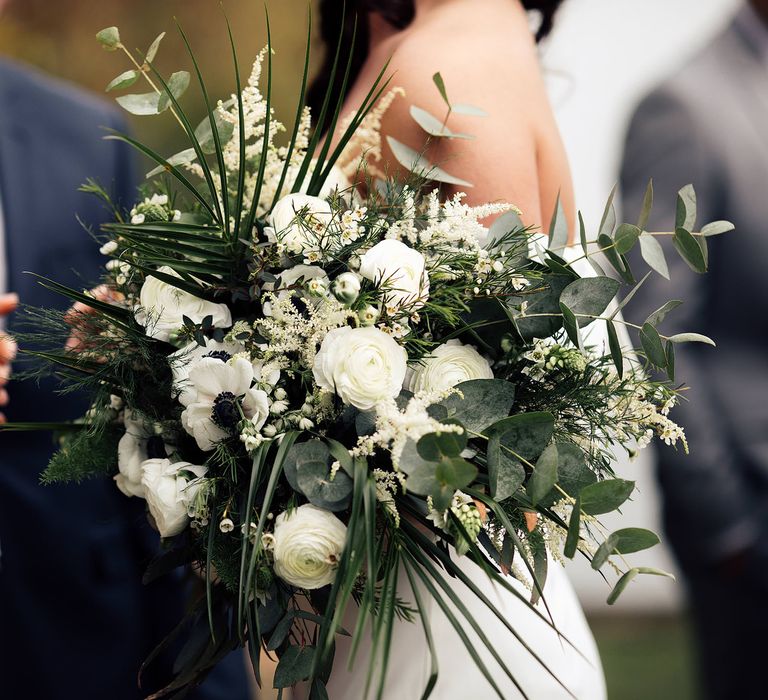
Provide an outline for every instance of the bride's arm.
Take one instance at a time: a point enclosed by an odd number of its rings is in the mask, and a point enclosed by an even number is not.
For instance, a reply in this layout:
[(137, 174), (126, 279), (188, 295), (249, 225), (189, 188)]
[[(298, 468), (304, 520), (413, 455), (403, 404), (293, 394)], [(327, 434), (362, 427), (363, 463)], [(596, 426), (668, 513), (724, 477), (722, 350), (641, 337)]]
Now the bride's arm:
[[(469, 103), (486, 110), (488, 118), (451, 114), (447, 125), (454, 131), (474, 134), (474, 139), (432, 139), (427, 149), (427, 158), (449, 172), (474, 184), (472, 188), (445, 186), (445, 194), (466, 190), (469, 203), (508, 201), (521, 208), (525, 224), (547, 229), (559, 192), (572, 230), (574, 218), (573, 190), (566, 158), (541, 76), (535, 45), (526, 24), (522, 38), (505, 41), (479, 33), (466, 32), (454, 41), (440, 41), (437, 37), (413, 36), (395, 53), (391, 64), (395, 72), (392, 84), (405, 88), (406, 98), (397, 100), (384, 118), (383, 132), (420, 151), (426, 145), (426, 135), (408, 114), (413, 103), (441, 119), (448, 110), (432, 80), (432, 75), (439, 71), (443, 76), (451, 102)], [(392, 154), (385, 150), (385, 158), (390, 163), (396, 162)]]

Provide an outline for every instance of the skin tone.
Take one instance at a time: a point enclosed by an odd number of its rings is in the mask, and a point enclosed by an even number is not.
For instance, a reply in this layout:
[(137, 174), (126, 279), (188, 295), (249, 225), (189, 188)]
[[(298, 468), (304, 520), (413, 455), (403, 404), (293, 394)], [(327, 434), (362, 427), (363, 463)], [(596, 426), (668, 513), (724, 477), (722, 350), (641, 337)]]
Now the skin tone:
[[(444, 187), (445, 195), (467, 189), (469, 204), (493, 201), (508, 201), (521, 208), (526, 225), (547, 229), (559, 192), (573, 231), (575, 212), (572, 183), (564, 148), (550, 107), (541, 74), (538, 54), (525, 11), (517, 0), (416, 0), (414, 21), (402, 31), (391, 26), (377, 14), (369, 15), (370, 37), (369, 56), (344, 105), (345, 114), (357, 108), (385, 62), (390, 59), (388, 74), (395, 74), (390, 84), (405, 89), (407, 97), (396, 99), (383, 121), (382, 132), (420, 151), (426, 146), (427, 159), (473, 183), (474, 188)], [(451, 100), (478, 105), (490, 114), (486, 119), (451, 114), (447, 124), (452, 130), (476, 135), (475, 140), (439, 139), (427, 144), (425, 134), (408, 115), (412, 103), (441, 118), (447, 110), (431, 79), (438, 70), (443, 76)], [(385, 146), (384, 158), (389, 165), (397, 162)]]

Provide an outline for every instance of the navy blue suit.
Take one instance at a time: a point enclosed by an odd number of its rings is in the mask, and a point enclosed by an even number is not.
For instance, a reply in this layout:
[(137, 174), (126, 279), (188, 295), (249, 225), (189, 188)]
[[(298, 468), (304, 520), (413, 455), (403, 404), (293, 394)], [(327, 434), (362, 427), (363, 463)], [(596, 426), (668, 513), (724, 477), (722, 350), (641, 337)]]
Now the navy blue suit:
[[(180, 582), (167, 579), (143, 587), (140, 574), (157, 549), (157, 538), (147, 525), (142, 500), (123, 497), (111, 479), (95, 479), (79, 485), (40, 486), (38, 480), (54, 448), (49, 434), (4, 433), (0, 441), (0, 697), (57, 700), (135, 700), (146, 695), (137, 688), (137, 671), (142, 660), (181, 618), (186, 599)], [(123, 204), (130, 205), (135, 196), (130, 154), (120, 142), (102, 140), (100, 127), (123, 128), (118, 115), (106, 104), (25, 69), (0, 61), (0, 203), (4, 217), (9, 291), (17, 292), (25, 305), (66, 308), (66, 300), (44, 289), (22, 271), (32, 271), (82, 289), (97, 280), (105, 260), (75, 216), (96, 227), (110, 215), (95, 197), (76, 191), (88, 176), (96, 178)], [(85, 406), (76, 399), (54, 395), (54, 383), (10, 382), (11, 402), (6, 412), (9, 421), (60, 420), (81, 416)], [(190, 698), (240, 700), (249, 697), (241, 654), (232, 654)], [(17, 320), (11, 317), (9, 329), (12, 334)]]

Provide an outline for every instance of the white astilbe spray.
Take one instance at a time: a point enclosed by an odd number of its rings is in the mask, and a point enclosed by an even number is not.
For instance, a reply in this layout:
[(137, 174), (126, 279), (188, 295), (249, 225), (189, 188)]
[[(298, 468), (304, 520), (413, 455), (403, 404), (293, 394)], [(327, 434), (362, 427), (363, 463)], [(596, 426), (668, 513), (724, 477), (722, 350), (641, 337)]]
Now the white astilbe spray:
[(312, 368), (318, 347), (329, 331), (347, 325), (350, 317), (350, 310), (333, 298), (323, 298), (318, 304), (307, 303), (294, 304), (290, 295), (282, 297), (273, 293), (267, 293), (263, 299), (272, 305), (272, 317), (258, 321), (258, 330), (269, 341), (265, 356), (265, 361), (280, 365), (281, 370), (288, 367), (288, 355), (296, 356), (302, 368), (308, 369)]
[(359, 438), (357, 446), (351, 450), (351, 455), (358, 457), (373, 455), (378, 447), (390, 452), (394, 469), (399, 472), (401, 455), (406, 444), (409, 440), (416, 442), (425, 435), (432, 433), (462, 433), (464, 429), (457, 424), (444, 424), (428, 414), (428, 407), (441, 401), (451, 394), (456, 393), (455, 389), (433, 391), (422, 391), (415, 394), (401, 411), (395, 398), (380, 402), (376, 407), (376, 430), (373, 434)]

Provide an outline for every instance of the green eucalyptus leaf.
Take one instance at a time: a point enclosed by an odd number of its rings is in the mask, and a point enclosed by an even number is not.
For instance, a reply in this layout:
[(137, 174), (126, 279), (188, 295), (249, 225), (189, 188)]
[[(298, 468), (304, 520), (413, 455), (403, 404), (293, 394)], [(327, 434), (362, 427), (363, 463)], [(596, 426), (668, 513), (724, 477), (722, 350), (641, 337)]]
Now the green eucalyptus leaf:
[(119, 75), (110, 82), (106, 88), (106, 92), (107, 92), (117, 89), (121, 89), (129, 87), (135, 83), (140, 76), (140, 72), (136, 70), (128, 70)]
[[(572, 498), (578, 497), (582, 490), (589, 485), (596, 483), (597, 477), (587, 464), (586, 457), (583, 451), (573, 443), (556, 442), (558, 457), (558, 487)], [(561, 490), (553, 489), (543, 503), (549, 505), (563, 498)]]
[(273, 684), (275, 688), (285, 688), (293, 686), (300, 682), (309, 678), (311, 672), (315, 651), (315, 647), (309, 645), (303, 646), (299, 646), (291, 645), (281, 655), (275, 672)]
[(668, 340), (675, 344), (694, 342), (706, 344), (713, 346), (716, 346), (716, 342), (704, 335), (696, 333), (680, 333), (669, 337)]
[(159, 94), (154, 93), (131, 94), (120, 96), (116, 98), (116, 102), (124, 109), (130, 113), (139, 116), (145, 116), (159, 114)]
[(500, 435), (494, 435), (489, 441), (487, 448), (487, 463), (491, 496), (498, 501), (502, 501), (512, 496), (525, 481), (525, 469), (520, 461), (507, 454), (503, 447)]
[(533, 318), (519, 317), (515, 318), (517, 328), (524, 340), (529, 341), (534, 338), (547, 338), (551, 336), (562, 327), (562, 319), (559, 304), (562, 291), (574, 281), (571, 276), (551, 274), (544, 274), (540, 282), (535, 283), (523, 293), (509, 298), (508, 302), (511, 307), (527, 302), (527, 314), (552, 314), (554, 315)]
[(539, 530), (534, 530), (528, 534), (528, 539), (532, 554), (533, 564), (533, 571), (537, 585), (534, 585), (530, 600), (532, 605), (536, 605), (541, 597), (541, 593), (544, 589), (546, 583), (548, 572), (548, 561), (547, 548), (543, 536)]
[[(205, 117), (198, 125), (194, 132), (195, 136), (199, 143), (202, 151), (207, 154), (214, 154), (216, 148), (211, 123), (209, 117)], [(212, 115), (222, 144), (226, 143), (231, 139), (234, 132), (235, 126), (232, 122), (227, 121), (222, 118), (218, 110), (213, 110)], [(225, 108), (230, 106), (231, 99), (224, 103)]]
[(641, 228), (627, 223), (620, 225), (616, 231), (614, 238), (617, 253), (621, 255), (627, 254), (634, 247), (641, 235)]
[(670, 312), (682, 304), (684, 302), (677, 300), (672, 300), (667, 302), (661, 307), (652, 313), (646, 320), (646, 322), (656, 327), (663, 321)]
[(640, 338), (642, 347), (649, 361), (658, 368), (663, 369), (666, 367), (666, 356), (660, 335), (656, 329), (650, 323), (645, 323), (640, 330)]
[(617, 219), (614, 204), (615, 195), (618, 187), (615, 184), (612, 189), (606, 204), (598, 232), (598, 237), (604, 236), (612, 241), (612, 236), (617, 223)]
[(687, 231), (693, 231), (695, 226), (697, 215), (697, 200), (695, 191), (692, 185), (688, 184), (679, 191), (677, 199), (676, 224), (676, 229), (681, 228)]
[(639, 572), (637, 568), (633, 568), (623, 574), (614, 587), (606, 601), (608, 605), (613, 605), (618, 599), (621, 594), (632, 580), (637, 576)]
[(451, 104), (447, 94), (447, 92), (445, 84), (441, 74), (437, 72), (433, 74), (432, 79), (440, 94), (446, 105), (451, 109)]
[(666, 370), (667, 374), (670, 381), (675, 381), (675, 347), (673, 342), (668, 341), (665, 347), (666, 359), (667, 357)]
[(568, 241), (568, 223), (562, 203), (560, 195), (558, 194), (553, 215), (550, 223), (548, 245), (549, 249), (557, 251), (566, 248)]
[(707, 263), (703, 249), (692, 234), (687, 230), (683, 228), (677, 228), (673, 238), (673, 244), (682, 258), (688, 265), (693, 270), (698, 273), (704, 273), (707, 269)]
[(299, 463), (296, 472), (296, 477), (299, 489), (313, 505), (331, 511), (339, 511), (347, 508), (351, 500), (353, 485), (353, 481), (345, 471), (339, 469), (331, 479), (330, 472), (330, 466), (327, 461), (323, 463), (315, 461)]
[(165, 36), (165, 32), (161, 32), (153, 41), (149, 47), (145, 55), (144, 59), (146, 63), (150, 63), (154, 60), (156, 56), (161, 42)]
[(730, 221), (716, 221), (707, 224), (701, 229), (701, 233), (706, 237), (715, 236), (732, 231), (736, 228)]
[(118, 28), (115, 25), (101, 30), (96, 34), (96, 38), (103, 48), (110, 51), (114, 51), (118, 49), (120, 44), (120, 37)]
[(599, 247), (612, 267), (624, 278), (627, 273), (627, 269), (621, 256), (616, 252), (613, 239), (609, 236), (604, 234), (599, 234), (597, 242)]
[(646, 264), (663, 277), (670, 280), (669, 269), (665, 254), (661, 244), (657, 241), (655, 237), (644, 232), (640, 237), (640, 248), (642, 257)]
[[(517, 212), (509, 211), (496, 218), (489, 228), (488, 238), (485, 246), (488, 250), (496, 248), (507, 253), (514, 248), (516, 255), (512, 258), (507, 258), (506, 264), (512, 267), (522, 265), (528, 253), (527, 236), (522, 233), (526, 228)], [(510, 233), (517, 231), (521, 232), (520, 236), (510, 237)]]
[(599, 515), (615, 511), (629, 498), (635, 487), (635, 482), (618, 479), (608, 479), (589, 485), (582, 489), (579, 497), (581, 501), (581, 510), (588, 515)]
[(573, 559), (577, 551), (580, 537), (580, 520), (581, 514), (580, 499), (577, 498), (572, 510), (568, 525), (568, 529), (564, 549), (564, 554), (568, 559)]
[(437, 481), (442, 485), (450, 487), (455, 491), (465, 488), (471, 484), (476, 478), (478, 474), (477, 468), (466, 460), (457, 457), (449, 459), (443, 459), (437, 466), (435, 474)]
[(436, 474), (437, 468), (437, 463), (423, 461), (411, 469), (407, 481), (407, 490), (418, 495), (427, 496), (433, 493), (439, 486)]
[(610, 320), (606, 320), (606, 326), (609, 344), (610, 353), (619, 378), (623, 378), (624, 370), (624, 365), (623, 350), (620, 343), (614, 323)]
[(395, 158), (400, 165), (408, 171), (424, 177), (428, 180), (461, 186), (472, 187), (472, 184), (448, 173), (441, 168), (430, 163), (417, 151), (387, 135), (386, 140)]
[[(195, 161), (197, 156), (194, 148), (188, 148), (173, 155), (168, 158), (167, 161), (170, 166), (176, 167), (182, 165), (186, 165)], [(167, 167), (163, 165), (159, 165), (147, 173), (145, 177), (148, 179), (168, 171)]]
[(558, 448), (556, 444), (550, 444), (541, 455), (537, 461), (535, 467), (527, 484), (526, 490), (533, 504), (534, 505), (543, 500), (551, 491), (558, 481)]
[(653, 207), (654, 195), (653, 181), (651, 178), (647, 186), (641, 211), (637, 224), (638, 228), (643, 231), (645, 230)]
[(508, 417), (514, 403), (515, 393), (515, 385), (505, 380), (499, 379), (480, 379), (461, 383), (455, 388), (462, 394), (452, 394), (439, 404), (447, 409), (447, 418), (457, 420), (471, 433), (480, 433), (493, 424), (504, 418)]
[(560, 297), (560, 302), (568, 307), (578, 319), (579, 326), (583, 327), (591, 323), (595, 319), (582, 316), (599, 317), (604, 312), (614, 298), (620, 287), (620, 283), (612, 278), (608, 277), (589, 277), (579, 279), (568, 285), (563, 291)]
[(579, 328), (579, 324), (573, 312), (561, 301), (559, 305), (563, 320), (563, 325), (567, 335), (572, 344), (580, 350), (583, 350), (583, 344)]
[(445, 138), (474, 139), (475, 137), (470, 134), (455, 132), (448, 128), (442, 121), (425, 110), (414, 105), (410, 106), (410, 115), (419, 126), (428, 134), (437, 138)]
[(550, 413), (541, 413), (523, 413), (499, 421), (488, 428), (485, 432), (489, 437), (488, 452), (488, 465), (491, 491), (491, 495), (498, 500), (510, 497), (524, 481), (525, 475), (524, 464), (535, 462), (550, 442), (554, 429), (554, 416)]
[(426, 461), (433, 462), (439, 461), (444, 457), (458, 457), (467, 445), (467, 437), (466, 432), (459, 433), (447, 432), (436, 432), (424, 435), (417, 443), (417, 451), (420, 457)]
[(625, 528), (610, 534), (606, 540), (596, 551), (591, 564), (593, 569), (598, 570), (603, 566), (610, 556), (617, 554), (628, 554), (644, 550), (659, 544), (660, 540), (657, 534), (649, 530), (641, 528)]
[[(190, 73), (186, 71), (179, 71), (172, 73), (167, 82), (168, 89), (177, 101), (186, 91), (190, 83)], [(159, 97), (158, 106), (158, 112), (162, 112), (172, 105), (169, 93), (164, 91)]]

